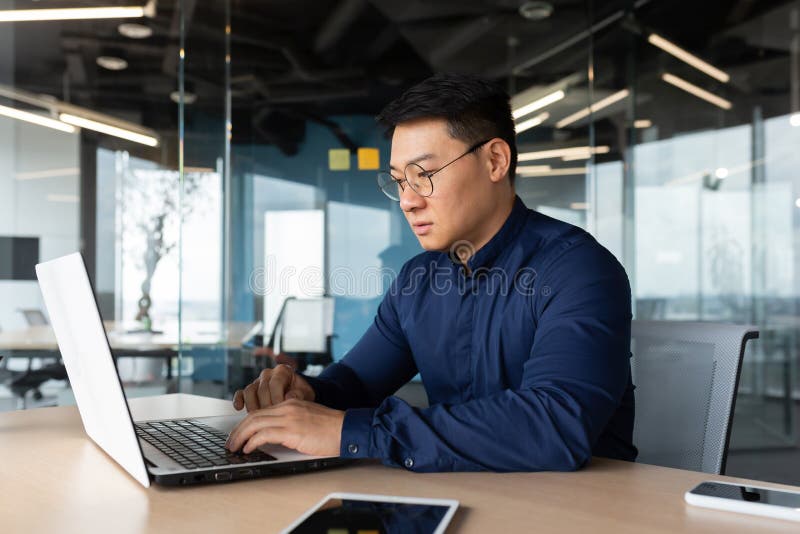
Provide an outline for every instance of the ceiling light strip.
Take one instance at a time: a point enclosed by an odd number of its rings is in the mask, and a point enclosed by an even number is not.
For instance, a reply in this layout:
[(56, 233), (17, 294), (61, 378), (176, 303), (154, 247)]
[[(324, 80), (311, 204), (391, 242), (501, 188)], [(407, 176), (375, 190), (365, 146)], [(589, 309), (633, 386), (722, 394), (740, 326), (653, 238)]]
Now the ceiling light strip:
[(526, 171), (524, 167), (517, 169), (517, 174), (527, 177), (543, 177), (552, 176), (575, 175), (582, 175), (586, 173), (586, 167), (563, 168), (537, 171)]
[(591, 113), (594, 113), (629, 96), (630, 92), (628, 89), (623, 89), (604, 98), (564, 118), (556, 123), (556, 128), (562, 128), (579, 120), (586, 117)]
[(528, 165), (526, 166), (521, 166), (516, 169), (517, 174), (526, 174), (541, 172), (546, 172), (551, 170), (551, 165)]
[(540, 125), (549, 118), (550, 114), (548, 112), (544, 112), (531, 119), (520, 122), (515, 125), (515, 131), (517, 135), (527, 130)]
[(73, 133), (77, 130), (75, 127), (60, 121), (42, 116), (37, 114), (27, 112), (5, 106), (0, 105), (0, 115), (19, 120), (35, 124), (68, 133)]
[(512, 113), (513, 118), (516, 119), (529, 114), (535, 111), (557, 102), (565, 97), (565, 93), (563, 90), (559, 90), (542, 97), (513, 110)]
[(733, 107), (731, 102), (684, 80), (683, 79), (668, 73), (664, 73), (661, 77), (664, 81), (689, 93), (714, 105), (726, 110), (729, 110)]
[(119, 18), (141, 18), (147, 14), (146, 6), (132, 6), (128, 7), (103, 7), (81, 8), (46, 9), (12, 10), (0, 10), (0, 22), (14, 22), (60, 20), (114, 19)]
[(730, 79), (730, 75), (697, 57), (673, 43), (656, 34), (650, 34), (648, 38), (648, 42), (704, 73), (724, 83), (728, 83)]
[(157, 138), (128, 130), (100, 122), (62, 112), (59, 116), (60, 120), (69, 124), (128, 140), (149, 146), (154, 147), (158, 146), (159, 142)]
[(604, 154), (610, 152), (610, 147), (605, 145), (594, 147), (587, 146), (573, 147), (542, 151), (519, 153), (518, 158), (519, 162), (570, 157), (582, 155), (587, 155), (586, 160), (592, 154)]
[(62, 168), (50, 169), (35, 171), (18, 172), (16, 175), (16, 180), (31, 180), (47, 178), (62, 177), (70, 177), (79, 175), (80, 169), (76, 167), (71, 167), (67, 168)]

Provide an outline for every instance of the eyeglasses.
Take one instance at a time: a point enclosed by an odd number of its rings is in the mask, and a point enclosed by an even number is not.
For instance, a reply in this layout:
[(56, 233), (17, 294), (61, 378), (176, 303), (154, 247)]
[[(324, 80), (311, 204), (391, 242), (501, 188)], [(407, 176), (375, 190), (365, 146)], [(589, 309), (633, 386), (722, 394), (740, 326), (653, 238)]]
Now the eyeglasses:
[(404, 179), (396, 179), (390, 172), (380, 172), (377, 176), (377, 181), (380, 188), (386, 196), (395, 201), (399, 201), (401, 195), (405, 188), (405, 182), (418, 194), (424, 197), (430, 197), (433, 193), (433, 186), (432, 177), (450, 165), (467, 155), (473, 152), (490, 141), (492, 139), (486, 139), (470, 147), (467, 151), (438, 169), (434, 171), (427, 171), (423, 167), (416, 163), (409, 163), (404, 170)]

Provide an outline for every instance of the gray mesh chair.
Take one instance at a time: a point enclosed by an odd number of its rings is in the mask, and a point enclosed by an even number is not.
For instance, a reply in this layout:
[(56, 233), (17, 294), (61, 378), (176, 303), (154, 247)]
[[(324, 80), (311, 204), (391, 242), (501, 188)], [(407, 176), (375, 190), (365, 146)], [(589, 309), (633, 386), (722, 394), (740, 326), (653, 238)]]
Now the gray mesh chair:
[(638, 462), (719, 474), (724, 474), (737, 386), (746, 340), (758, 338), (758, 331), (752, 326), (708, 323), (667, 321), (632, 321), (632, 372), (636, 398), (636, 412), (634, 430), (634, 443), (639, 449)]

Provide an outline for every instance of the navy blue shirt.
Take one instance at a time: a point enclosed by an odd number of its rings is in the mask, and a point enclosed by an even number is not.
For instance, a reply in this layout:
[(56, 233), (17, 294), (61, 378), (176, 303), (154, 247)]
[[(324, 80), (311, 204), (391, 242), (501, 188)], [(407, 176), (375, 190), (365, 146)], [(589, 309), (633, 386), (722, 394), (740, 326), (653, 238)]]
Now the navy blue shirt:
[[(583, 230), (526, 208), (518, 196), (510, 215), (498, 233), (463, 266), (444, 252), (425, 252), (407, 261), (382, 301), (372, 326), (341, 361), (330, 366), (318, 377), (309, 379), (319, 403), (346, 411), (341, 438), (341, 456), (349, 458), (378, 458), (388, 465), (401, 466), (414, 471), (521, 471), (578, 469), (594, 455), (633, 460), (638, 452), (632, 443), (634, 399), (630, 370), (631, 291), (626, 273), (610, 252)], [(431, 406), (418, 409), (391, 395), (419, 372)]]

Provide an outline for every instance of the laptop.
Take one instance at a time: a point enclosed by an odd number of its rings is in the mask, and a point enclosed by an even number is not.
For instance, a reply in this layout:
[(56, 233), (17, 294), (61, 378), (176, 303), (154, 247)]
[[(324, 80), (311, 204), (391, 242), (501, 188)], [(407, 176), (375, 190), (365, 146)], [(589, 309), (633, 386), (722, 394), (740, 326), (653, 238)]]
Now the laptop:
[(341, 464), (348, 461), (337, 457), (313, 457), (276, 445), (263, 446), (249, 455), (227, 451), (224, 447), (228, 434), (245, 415), (154, 421), (133, 421), (111, 351), (82, 256), (76, 253), (36, 265), (36, 273), (83, 424), (87, 435), (136, 480), (148, 488), (152, 482), (168, 486), (223, 482), (308, 471)]

